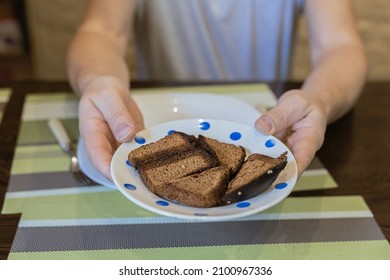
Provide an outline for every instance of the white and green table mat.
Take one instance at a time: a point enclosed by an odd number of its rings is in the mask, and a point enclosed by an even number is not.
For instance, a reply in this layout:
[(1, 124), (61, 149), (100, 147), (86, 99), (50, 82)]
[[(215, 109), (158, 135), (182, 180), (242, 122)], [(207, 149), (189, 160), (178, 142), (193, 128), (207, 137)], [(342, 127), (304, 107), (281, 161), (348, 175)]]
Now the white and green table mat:
[[(74, 142), (78, 140), (77, 99), (72, 93), (59, 92), (48, 94), (31, 93), (25, 99), (20, 130), (11, 171), (11, 175), (3, 207), (2, 213), (23, 213), (8, 259), (390, 259), (390, 247), (363, 199), (358, 196), (334, 197), (291, 197), (264, 212), (237, 220), (210, 222), (191, 221), (159, 216), (143, 209), (130, 202), (118, 190), (98, 185), (83, 185), (74, 179), (69, 170), (70, 159), (62, 151), (47, 126), (47, 120), (54, 117), (62, 121)], [(240, 85), (132, 90), (134, 94), (185, 92), (211, 93), (234, 96), (252, 104), (259, 101), (266, 107), (270, 108), (276, 104), (275, 97), (267, 86), (260, 84)], [(295, 187), (295, 191), (333, 188), (338, 186), (319, 160), (315, 159), (302, 176)]]
[(367, 206), (361, 196), (287, 198), (277, 205), (263, 212), (237, 220), (202, 222), (159, 216), (130, 203), (119, 192), (112, 192), (100, 201), (90, 201), (85, 196), (81, 201), (75, 199), (60, 203), (44, 205), (29, 205), (25, 207), (8, 259), (74, 259), (79, 260), (88, 259), (125, 259), (150, 260), (169, 259), (184, 260), (198, 259), (205, 260), (218, 259), (241, 260), (245, 259), (310, 260), (326, 259), (337, 260), (390, 260), (390, 247)]

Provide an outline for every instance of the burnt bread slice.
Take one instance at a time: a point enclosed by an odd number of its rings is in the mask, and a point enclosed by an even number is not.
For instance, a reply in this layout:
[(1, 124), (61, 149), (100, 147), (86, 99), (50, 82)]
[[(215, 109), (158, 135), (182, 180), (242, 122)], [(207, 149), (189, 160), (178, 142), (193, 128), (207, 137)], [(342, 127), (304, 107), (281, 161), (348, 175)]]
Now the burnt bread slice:
[(138, 170), (142, 179), (150, 191), (155, 192), (156, 187), (158, 186), (180, 178), (212, 168), (218, 164), (217, 160), (204, 150), (202, 149), (193, 149), (193, 150), (177, 153), (173, 155), (169, 154), (160, 154), (159, 158), (155, 157), (152, 161), (143, 162), (138, 165)]
[(260, 154), (251, 154), (245, 161), (235, 176), (230, 182), (228, 186), (228, 189), (222, 199), (222, 202), (228, 204), (248, 199), (256, 196), (270, 187), (287, 164), (287, 152), (283, 152), (279, 157), (275, 158)]
[(167, 199), (184, 204), (188, 206), (196, 207), (207, 208), (219, 205), (222, 197), (226, 191), (229, 181), (230, 172), (228, 166), (218, 166), (199, 173), (194, 174), (163, 184), (156, 186), (154, 190), (156, 194)]
[(221, 142), (215, 139), (203, 136), (204, 135), (199, 135), (198, 140), (201, 147), (202, 147), (211, 154), (217, 159), (220, 165), (227, 165), (230, 169), (231, 174), (234, 174), (240, 167), (243, 163), (246, 157), (246, 153), (245, 149), (241, 146)]
[(191, 136), (184, 133), (175, 131), (161, 139), (155, 142), (150, 143), (142, 146), (134, 150), (129, 153), (128, 158), (129, 163), (137, 169), (139, 164), (154, 160), (154, 158), (160, 158), (169, 154), (171, 155), (182, 152), (195, 149), (197, 144), (195, 136)]

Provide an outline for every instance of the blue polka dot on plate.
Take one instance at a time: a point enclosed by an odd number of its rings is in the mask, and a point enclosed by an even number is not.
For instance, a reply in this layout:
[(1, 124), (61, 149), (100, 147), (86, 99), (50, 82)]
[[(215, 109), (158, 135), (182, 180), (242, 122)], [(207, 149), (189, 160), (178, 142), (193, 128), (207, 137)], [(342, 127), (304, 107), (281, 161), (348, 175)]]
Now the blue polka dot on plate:
[(241, 135), (242, 137), (241, 133), (237, 132), (232, 132), (230, 135), (230, 139), (234, 140), (235, 141), (239, 140), (240, 138), (241, 140)]
[(288, 184), (284, 182), (282, 183), (278, 183), (277, 186), (276, 184), (274, 188), (279, 190), (282, 189), (286, 188), (288, 185)]
[(276, 144), (276, 143), (275, 139), (270, 139), (265, 142), (265, 146), (268, 148), (271, 148), (275, 146)]
[(131, 184), (125, 183), (124, 186), (126, 189), (132, 190), (136, 190), (137, 188), (137, 187)]
[(169, 130), (167, 134), (169, 135), (173, 133), (174, 132), (176, 131), (174, 130)]
[(144, 144), (146, 141), (144, 137), (140, 136), (135, 136), (135, 142), (139, 144)]
[(156, 204), (160, 206), (169, 206), (169, 203), (167, 201), (159, 200), (155, 202), (157, 203)]
[(127, 160), (126, 161), (126, 165), (132, 167), (133, 167), (131, 163)]
[(199, 124), (199, 128), (203, 130), (208, 130), (210, 127), (210, 123), (208, 122), (203, 122)]
[(241, 208), (246, 208), (250, 206), (251, 204), (249, 202), (243, 201), (244, 202), (240, 202), (236, 204), (236, 207)]

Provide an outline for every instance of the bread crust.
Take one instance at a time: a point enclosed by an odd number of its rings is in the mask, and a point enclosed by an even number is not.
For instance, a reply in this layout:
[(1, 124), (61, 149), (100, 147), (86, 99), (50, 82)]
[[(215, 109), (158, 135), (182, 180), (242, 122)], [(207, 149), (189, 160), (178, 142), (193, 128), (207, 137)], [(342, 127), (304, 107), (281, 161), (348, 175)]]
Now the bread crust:
[[(245, 161), (236, 175), (230, 182), (227, 191), (222, 198), (222, 203), (229, 204), (252, 198), (258, 195), (268, 189), (287, 165), (287, 152), (283, 152), (278, 158), (273, 158), (265, 155), (257, 154), (251, 154), (246, 161)], [(254, 170), (250, 170), (254, 161), (258, 161), (259, 163), (263, 163), (263, 168), (258, 168)], [(236, 183), (238, 180), (242, 179), (242, 176), (247, 176), (248, 173), (252, 173), (251, 178), (244, 178), (243, 182)]]

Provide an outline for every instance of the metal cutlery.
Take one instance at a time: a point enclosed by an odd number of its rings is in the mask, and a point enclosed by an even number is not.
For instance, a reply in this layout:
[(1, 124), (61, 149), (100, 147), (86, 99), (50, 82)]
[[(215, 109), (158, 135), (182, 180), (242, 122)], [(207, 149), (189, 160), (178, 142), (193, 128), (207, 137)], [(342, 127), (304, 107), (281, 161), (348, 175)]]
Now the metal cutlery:
[(51, 131), (60, 145), (61, 149), (70, 156), (71, 160), (69, 169), (72, 174), (77, 181), (83, 185), (92, 185), (97, 184), (94, 182), (83, 173), (79, 166), (78, 158), (77, 157), (76, 150), (73, 146), (72, 141), (71, 141), (67, 132), (61, 121), (57, 119), (51, 119), (48, 121), (48, 125)]

